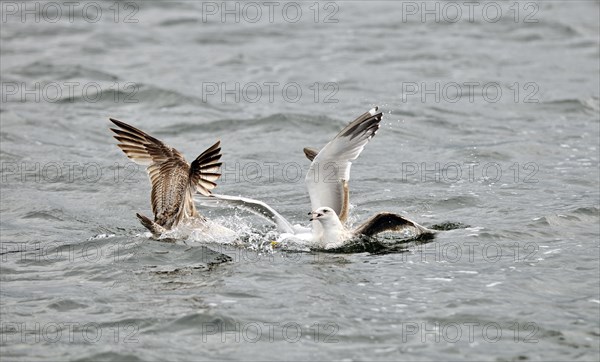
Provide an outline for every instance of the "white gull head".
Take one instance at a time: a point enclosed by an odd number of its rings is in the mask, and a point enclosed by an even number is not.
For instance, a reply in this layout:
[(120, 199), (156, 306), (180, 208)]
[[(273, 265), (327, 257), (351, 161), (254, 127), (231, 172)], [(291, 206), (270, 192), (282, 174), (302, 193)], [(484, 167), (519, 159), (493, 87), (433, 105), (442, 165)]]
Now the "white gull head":
[(342, 243), (351, 236), (351, 232), (344, 227), (335, 211), (329, 207), (321, 207), (308, 214), (311, 215), (311, 221), (319, 223), (321, 228), (313, 228), (313, 243), (320, 248), (327, 249), (338, 247), (344, 244)]

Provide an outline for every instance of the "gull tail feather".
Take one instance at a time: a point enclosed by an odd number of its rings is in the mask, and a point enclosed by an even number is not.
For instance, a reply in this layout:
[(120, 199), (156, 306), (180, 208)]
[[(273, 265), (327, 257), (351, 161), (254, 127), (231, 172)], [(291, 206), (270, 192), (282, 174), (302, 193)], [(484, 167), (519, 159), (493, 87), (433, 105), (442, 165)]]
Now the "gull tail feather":
[(140, 220), (141, 224), (147, 228), (153, 235), (154, 238), (158, 238), (167, 230), (147, 217), (141, 214), (137, 213), (136, 214), (137, 218)]

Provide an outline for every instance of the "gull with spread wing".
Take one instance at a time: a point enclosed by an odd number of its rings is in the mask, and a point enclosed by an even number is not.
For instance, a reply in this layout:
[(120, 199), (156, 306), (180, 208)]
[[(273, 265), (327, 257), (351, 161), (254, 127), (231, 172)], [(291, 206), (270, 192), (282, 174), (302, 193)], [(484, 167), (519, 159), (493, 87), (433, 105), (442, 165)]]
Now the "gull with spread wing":
[(221, 164), (220, 141), (218, 141), (197, 157), (190, 165), (179, 151), (167, 145), (161, 141), (132, 126), (118, 120), (109, 118), (119, 129), (110, 128), (116, 134), (114, 138), (121, 142), (117, 145), (134, 162), (141, 165), (146, 165), (152, 186), (151, 197), (151, 203), (154, 216), (154, 221), (145, 216), (138, 213), (136, 215), (142, 224), (152, 233), (154, 238), (158, 238), (162, 233), (175, 227), (183, 220), (189, 218), (194, 218), (201, 221), (207, 221), (197, 211), (192, 197), (196, 191), (207, 197), (216, 186), (216, 182), (221, 175), (220, 170)]
[(311, 148), (305, 148), (304, 153), (312, 162), (305, 179), (311, 202), (312, 228), (308, 228), (298, 225), (293, 225), (271, 207), (263, 202), (247, 198), (213, 194), (209, 197), (196, 198), (202, 205), (209, 206), (229, 205), (241, 208), (266, 218), (276, 224), (282, 233), (280, 240), (291, 236), (304, 241), (310, 247), (322, 249), (336, 248), (343, 245), (345, 241), (357, 236), (372, 236), (386, 231), (399, 232), (411, 229), (415, 237), (425, 234), (433, 234), (433, 231), (399, 215), (388, 213), (378, 213), (354, 230), (350, 230), (344, 226), (348, 216), (349, 204), (349, 180), (352, 161), (358, 158), (365, 146), (379, 129), (382, 113), (378, 111), (378, 107), (374, 107), (343, 128), (336, 136), (319, 151)]

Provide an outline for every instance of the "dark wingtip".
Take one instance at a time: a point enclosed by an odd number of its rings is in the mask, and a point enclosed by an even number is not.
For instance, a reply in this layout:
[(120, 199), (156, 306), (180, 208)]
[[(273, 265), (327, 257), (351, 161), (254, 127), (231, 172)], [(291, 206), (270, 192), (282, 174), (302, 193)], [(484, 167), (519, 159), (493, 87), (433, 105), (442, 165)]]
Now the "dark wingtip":
[(117, 125), (119, 125), (123, 123), (123, 122), (120, 121), (114, 118), (109, 118), (110, 121)]
[[(118, 120), (114, 118), (109, 118), (110, 121), (117, 126), (122, 129), (127, 130), (133, 130), (140, 131), (138, 130), (124, 122)], [(111, 128), (111, 130), (112, 130), (114, 131), (115, 130)]]
[(150, 230), (151, 232), (153, 228), (153, 222), (147, 217), (139, 213), (136, 213), (137, 218), (139, 219), (143, 226), (144, 226)]
[(117, 135), (112, 136), (116, 138), (116, 136), (117, 138), (119, 134), (119, 130), (113, 128), (109, 128), (112, 132), (116, 134)]
[(303, 148), (303, 150), (306, 157), (311, 161), (313, 161), (315, 157), (316, 157), (319, 151), (318, 151), (315, 149), (307, 147)]

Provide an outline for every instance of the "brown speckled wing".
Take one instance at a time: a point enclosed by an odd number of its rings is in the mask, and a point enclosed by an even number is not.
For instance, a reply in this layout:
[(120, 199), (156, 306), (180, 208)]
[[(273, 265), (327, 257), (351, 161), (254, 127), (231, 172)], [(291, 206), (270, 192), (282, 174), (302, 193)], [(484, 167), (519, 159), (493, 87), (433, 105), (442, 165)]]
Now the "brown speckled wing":
[(175, 149), (165, 144), (161, 141), (130, 125), (112, 118), (111, 121), (121, 129), (110, 128), (116, 135), (113, 137), (120, 142), (118, 145), (131, 160), (139, 164), (148, 166), (153, 164), (160, 163), (172, 158), (177, 158), (184, 160), (183, 156)]
[(221, 155), (220, 141), (218, 141), (201, 154), (191, 163), (189, 181), (190, 179), (190, 186), (194, 188), (203, 195), (208, 196), (211, 194), (211, 190), (217, 186), (216, 181), (221, 177), (220, 168), (223, 163), (219, 162)]
[(111, 118), (110, 120), (120, 129), (110, 128), (117, 135), (113, 136), (119, 141), (118, 147), (133, 161), (139, 164), (148, 166), (147, 170), (152, 184), (151, 203), (156, 223), (168, 229), (176, 225), (186, 214), (190, 216), (196, 214), (192, 204), (184, 203), (190, 192), (189, 187), (189, 179), (190, 167), (180, 152), (157, 139), (134, 127), (123, 122)]
[(176, 158), (172, 158), (163, 162), (150, 165), (148, 169), (152, 185), (151, 202), (156, 221), (160, 225), (168, 229), (175, 226), (186, 216), (195, 216), (195, 208), (190, 209), (190, 205), (186, 203), (190, 192), (189, 187), (189, 165), (183, 160)]

